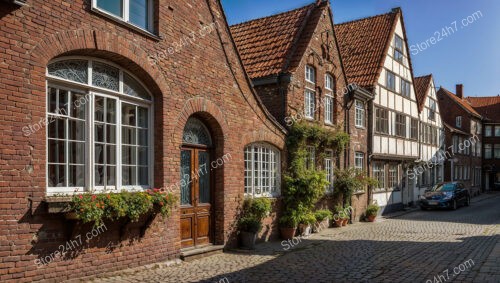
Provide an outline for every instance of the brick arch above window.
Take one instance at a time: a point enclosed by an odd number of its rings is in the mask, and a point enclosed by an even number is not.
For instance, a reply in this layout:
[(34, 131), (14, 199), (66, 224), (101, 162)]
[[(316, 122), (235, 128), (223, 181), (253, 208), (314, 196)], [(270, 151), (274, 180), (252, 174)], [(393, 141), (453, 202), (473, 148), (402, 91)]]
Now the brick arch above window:
[(148, 85), (151, 92), (157, 94), (165, 95), (171, 93), (170, 88), (161, 70), (157, 64), (152, 64), (149, 60), (145, 60), (150, 54), (141, 47), (124, 37), (102, 31), (92, 30), (72, 30), (68, 31), (62, 31), (46, 37), (35, 45), (27, 54), (30, 61), (34, 63), (32, 69), (26, 71), (26, 77), (32, 84), (39, 80), (41, 84), (45, 78), (40, 77), (38, 72), (43, 72), (48, 64), (55, 58), (68, 55), (77, 55), (98, 57), (115, 63), (135, 74), (139, 74), (143, 83)]

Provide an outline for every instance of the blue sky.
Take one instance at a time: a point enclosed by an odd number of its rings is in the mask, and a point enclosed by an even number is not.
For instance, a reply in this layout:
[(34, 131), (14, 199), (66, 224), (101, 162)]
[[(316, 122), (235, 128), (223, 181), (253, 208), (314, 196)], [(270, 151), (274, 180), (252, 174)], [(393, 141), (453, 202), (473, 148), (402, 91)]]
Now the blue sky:
[[(500, 0), (389, 0), (331, 0), (335, 24), (351, 20), (388, 12), (394, 7), (401, 7), (403, 11), (410, 49), (414, 45), (412, 59), (415, 77), (432, 73), (437, 86), (441, 85), (454, 92), (456, 83), (464, 83), (464, 96), (492, 96), (500, 94)], [(314, 2), (311, 0), (221, 0), (230, 25), (257, 18), (266, 16), (300, 7)], [(426, 41), (430, 42), (430, 37), (436, 37), (436, 32), (448, 27), (454, 28), (455, 20), (457, 30), (445, 37), (441, 35), (440, 41), (430, 45), (426, 50), (416, 52), (416, 45)], [(461, 25), (462, 20), (479, 11), (475, 19), (466, 26)]]

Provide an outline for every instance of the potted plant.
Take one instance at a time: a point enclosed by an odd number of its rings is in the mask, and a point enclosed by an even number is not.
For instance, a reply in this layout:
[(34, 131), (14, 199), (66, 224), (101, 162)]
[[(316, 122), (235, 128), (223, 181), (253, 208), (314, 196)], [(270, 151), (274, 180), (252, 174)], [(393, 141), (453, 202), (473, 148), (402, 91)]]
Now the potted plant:
[(254, 249), (256, 240), (258, 234), (262, 228), (262, 220), (268, 215), (271, 210), (272, 205), (270, 200), (266, 198), (249, 198), (244, 200), (242, 213), (241, 217), (238, 222), (239, 229), (241, 242), (242, 247), (248, 249)]
[(329, 210), (319, 210), (315, 212), (314, 213), (314, 214), (316, 221), (315, 225), (313, 225), (313, 232), (315, 233), (319, 232), (320, 228), (327, 227), (329, 227), (329, 218), (330, 220), (333, 216), (333, 213)]
[(369, 222), (374, 222), (378, 213), (380, 209), (380, 207), (376, 204), (372, 204), (367, 207), (365, 214)]
[(349, 220), (349, 216), (344, 210), (341, 214), (342, 220), (342, 226), (347, 226)]
[(299, 225), (300, 234), (303, 236), (307, 236), (311, 234), (311, 227), (316, 221), (316, 219), (313, 213), (309, 212), (307, 212), (301, 216), (301, 219)]
[(287, 240), (292, 239), (295, 235), (298, 223), (298, 219), (295, 215), (291, 214), (292, 215), (286, 215), (282, 216), (279, 220), (280, 226), (280, 231), (282, 239)]
[(342, 206), (340, 205), (336, 205), (334, 209), (335, 215), (334, 213), (333, 219), (336, 227), (342, 227), (343, 222), (344, 218), (344, 210)]

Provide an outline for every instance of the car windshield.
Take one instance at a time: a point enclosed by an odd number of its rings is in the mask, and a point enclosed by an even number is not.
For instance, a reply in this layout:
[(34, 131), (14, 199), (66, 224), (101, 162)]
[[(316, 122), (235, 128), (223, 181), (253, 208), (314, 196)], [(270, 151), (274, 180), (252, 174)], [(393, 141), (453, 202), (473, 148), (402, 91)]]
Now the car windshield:
[(433, 189), (431, 190), (434, 191), (440, 192), (453, 191), (455, 187), (456, 186), (452, 183), (444, 183), (446, 184), (441, 184), (435, 185)]

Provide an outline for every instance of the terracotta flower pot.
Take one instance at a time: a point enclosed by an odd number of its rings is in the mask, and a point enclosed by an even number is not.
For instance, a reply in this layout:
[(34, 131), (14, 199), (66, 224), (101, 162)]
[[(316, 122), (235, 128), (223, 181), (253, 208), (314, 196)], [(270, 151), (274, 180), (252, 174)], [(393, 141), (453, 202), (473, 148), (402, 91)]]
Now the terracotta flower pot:
[(336, 219), (334, 220), (336, 227), (342, 227), (343, 219)]
[(289, 227), (281, 227), (280, 230), (282, 239), (286, 240), (294, 238), (296, 231), (296, 227), (291, 228)]
[(374, 222), (376, 218), (376, 215), (368, 215), (367, 217), (369, 222)]
[(349, 219), (343, 219), (342, 224), (342, 226), (347, 226)]

